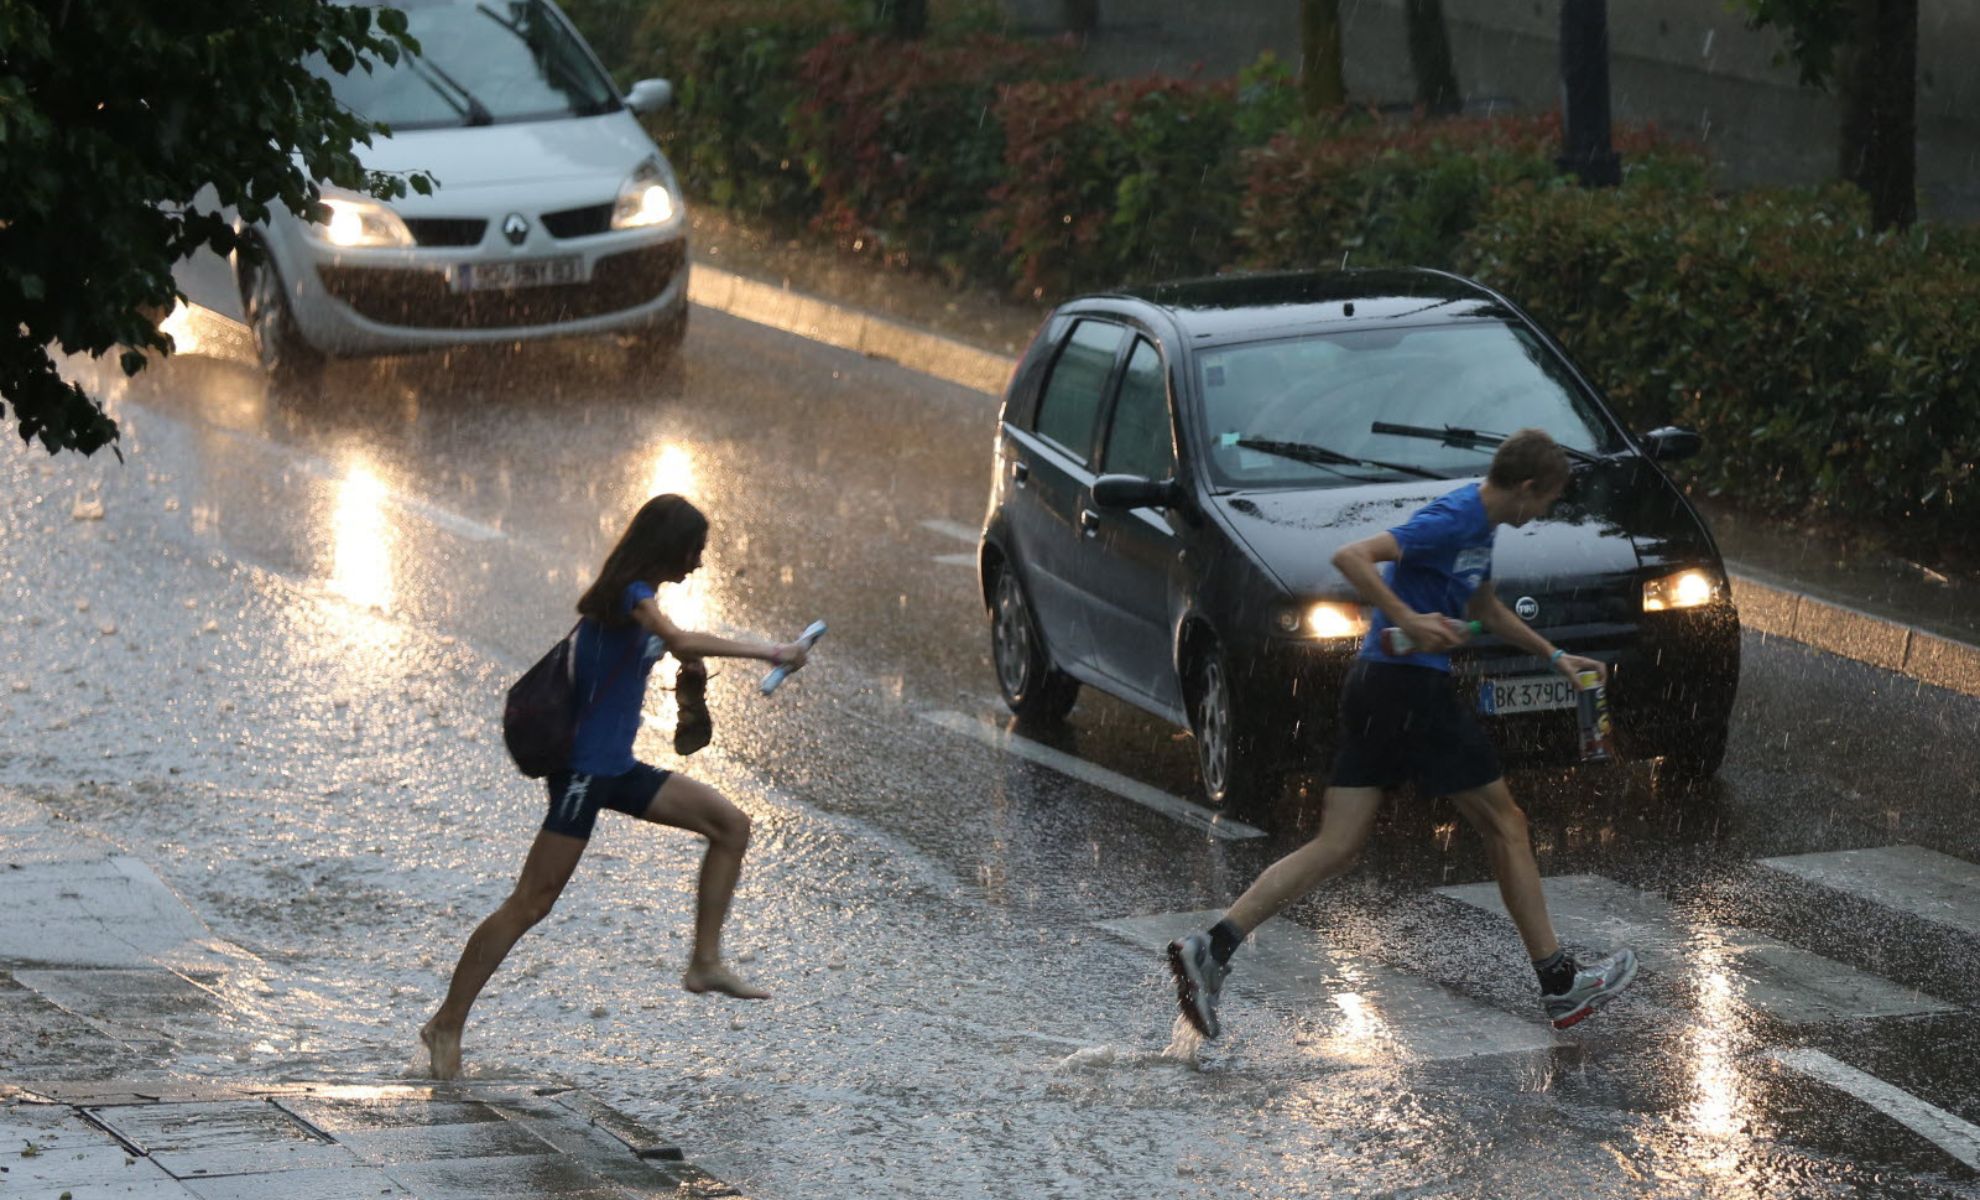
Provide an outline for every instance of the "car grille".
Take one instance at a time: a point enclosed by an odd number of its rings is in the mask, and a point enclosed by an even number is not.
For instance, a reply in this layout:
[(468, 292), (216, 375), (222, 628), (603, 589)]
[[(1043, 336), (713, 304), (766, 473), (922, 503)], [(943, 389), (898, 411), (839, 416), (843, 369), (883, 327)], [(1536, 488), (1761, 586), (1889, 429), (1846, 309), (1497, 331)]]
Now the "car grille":
[(417, 244), (424, 246), (445, 246), (452, 247), (480, 245), (488, 222), (481, 218), (420, 218), (408, 217), (404, 222)]
[(549, 325), (613, 313), (651, 302), (663, 292), (684, 264), (685, 242), (677, 240), (602, 257), (595, 262), (590, 282), (471, 293), (454, 293), (443, 270), (330, 266), (317, 268), (327, 291), (366, 318), (384, 324), (413, 328), (476, 329)]
[(544, 227), (556, 238), (563, 239), (596, 235), (610, 230), (614, 203), (604, 203), (543, 214), (541, 218)]

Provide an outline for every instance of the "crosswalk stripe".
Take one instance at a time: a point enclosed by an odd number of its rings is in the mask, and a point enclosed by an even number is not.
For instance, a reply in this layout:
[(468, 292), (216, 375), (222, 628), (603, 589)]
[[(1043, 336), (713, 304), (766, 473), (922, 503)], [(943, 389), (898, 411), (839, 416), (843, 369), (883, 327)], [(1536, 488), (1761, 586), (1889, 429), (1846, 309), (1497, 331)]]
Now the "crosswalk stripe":
[[(1482, 1004), (1429, 981), (1337, 950), (1312, 930), (1275, 917), (1261, 926), (1234, 959), (1225, 994), (1270, 1000), (1298, 1009), (1303, 1017), (1324, 1021), (1328, 1031), (1314, 1050), (1318, 1057), (1351, 1066), (1396, 1061), (1430, 1061), (1550, 1049), (1557, 1042), (1552, 1030), (1541, 1021), (1537, 1005), (1530, 1021)], [(1098, 922), (1097, 926), (1135, 945), (1158, 951), (1178, 935), (1206, 928), (1222, 917), (1220, 909), (1129, 917)]]
[(1975, 936), (1980, 936), (1980, 865), (1913, 845), (1895, 845), (1870, 849), (1837, 851), (1761, 859), (1759, 865), (1832, 890), (1840, 891)]
[[(1688, 978), (1705, 966), (1724, 977), (1735, 999), (1790, 1024), (1951, 1011), (1952, 1007), (1919, 992), (1745, 929), (1694, 921), (1677, 912), (1661, 898), (1593, 874), (1547, 878), (1543, 884), (1554, 923), (1564, 940), (1602, 951), (1616, 945), (1632, 945), (1647, 973), (1665, 971)], [(1436, 889), (1440, 894), (1488, 912), (1505, 914), (1496, 883), (1482, 883)]]
[(1811, 1048), (1786, 1048), (1773, 1051), (1771, 1057), (1788, 1067), (1844, 1091), (1934, 1143), (1967, 1166), (1980, 1171), (1980, 1128), (1907, 1092)]

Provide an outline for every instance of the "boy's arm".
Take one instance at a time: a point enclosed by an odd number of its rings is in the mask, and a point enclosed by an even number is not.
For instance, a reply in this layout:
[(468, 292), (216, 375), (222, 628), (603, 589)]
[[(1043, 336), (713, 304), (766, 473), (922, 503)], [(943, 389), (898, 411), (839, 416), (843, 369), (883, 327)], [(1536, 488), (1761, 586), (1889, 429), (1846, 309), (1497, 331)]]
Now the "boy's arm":
[(1435, 653), (1455, 648), (1465, 641), (1462, 630), (1440, 614), (1425, 614), (1417, 612), (1404, 603), (1383, 579), (1379, 570), (1379, 563), (1401, 560), (1401, 547), (1393, 533), (1385, 532), (1342, 546), (1332, 557), (1332, 563), (1355, 588), (1364, 601), (1374, 606), (1406, 633), (1422, 652)]
[(651, 597), (640, 600), (634, 610), (634, 616), (640, 625), (665, 642), (668, 652), (683, 660), (708, 657), (727, 657), (760, 659), (776, 665), (802, 666), (805, 656), (804, 647), (797, 643), (771, 643), (730, 639), (707, 633), (682, 629), (667, 618)]
[(1468, 616), (1510, 645), (1551, 661), (1553, 668), (1571, 677), (1578, 671), (1595, 670), (1606, 682), (1607, 668), (1599, 660), (1563, 653), (1557, 658), (1553, 657), (1557, 648), (1499, 600), (1487, 579), (1474, 593), (1467, 607)]

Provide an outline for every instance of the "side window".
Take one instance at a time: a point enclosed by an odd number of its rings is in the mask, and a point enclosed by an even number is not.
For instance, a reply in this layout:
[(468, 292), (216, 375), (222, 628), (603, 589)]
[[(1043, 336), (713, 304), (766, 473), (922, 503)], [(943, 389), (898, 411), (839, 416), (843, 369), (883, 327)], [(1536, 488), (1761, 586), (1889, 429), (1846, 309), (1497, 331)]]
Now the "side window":
[(1161, 480), (1173, 474), (1173, 450), (1165, 372), (1159, 352), (1147, 341), (1138, 339), (1124, 373), (1102, 462), (1102, 471)]
[(1060, 353), (1041, 397), (1035, 431), (1085, 461), (1091, 448), (1093, 433), (1103, 392), (1125, 332), (1121, 327), (1096, 320), (1078, 322)]

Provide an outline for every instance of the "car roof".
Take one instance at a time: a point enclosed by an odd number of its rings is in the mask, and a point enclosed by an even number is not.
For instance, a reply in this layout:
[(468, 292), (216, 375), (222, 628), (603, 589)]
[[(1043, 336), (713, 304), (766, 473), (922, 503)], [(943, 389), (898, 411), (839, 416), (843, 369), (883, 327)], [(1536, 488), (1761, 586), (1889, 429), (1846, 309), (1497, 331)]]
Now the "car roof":
[(1079, 298), (1074, 304), (1125, 302), (1127, 307), (1150, 306), (1163, 312), (1189, 340), (1201, 343), (1289, 335), (1309, 330), (1442, 323), (1465, 318), (1511, 319), (1517, 315), (1502, 297), (1477, 283), (1449, 273), (1425, 269), (1352, 269), (1336, 271), (1239, 274), (1153, 284)]

